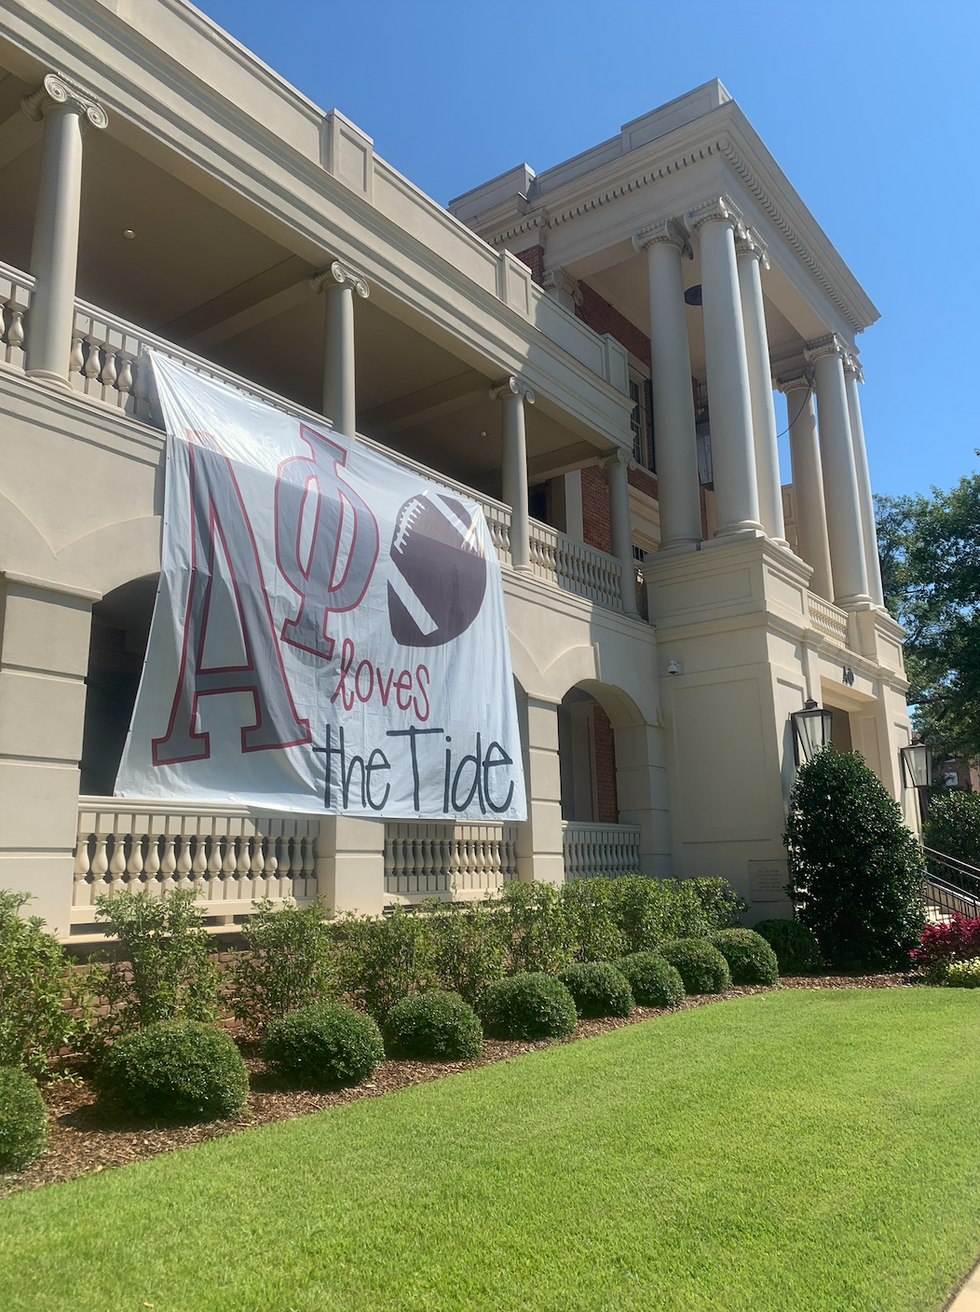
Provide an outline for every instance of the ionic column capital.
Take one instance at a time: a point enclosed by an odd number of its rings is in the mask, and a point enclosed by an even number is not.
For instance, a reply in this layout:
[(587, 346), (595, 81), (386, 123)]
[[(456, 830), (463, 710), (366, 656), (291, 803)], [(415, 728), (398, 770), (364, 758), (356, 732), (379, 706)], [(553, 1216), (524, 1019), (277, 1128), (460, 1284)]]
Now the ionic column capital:
[(804, 353), (807, 360), (812, 363), (828, 356), (837, 356), (843, 360), (847, 353), (846, 343), (837, 333), (830, 333), (821, 337), (805, 343)]
[(748, 255), (757, 258), (764, 269), (768, 270), (770, 266), (767, 245), (755, 230), (740, 223), (736, 230), (736, 254), (741, 255)]
[(602, 468), (609, 470), (614, 466), (623, 465), (627, 471), (637, 468), (636, 462), (629, 451), (623, 447), (618, 447), (614, 450), (599, 456), (598, 463)]
[(545, 290), (563, 293), (571, 298), (575, 305), (582, 305), (583, 297), (578, 281), (571, 276), (565, 269), (559, 266), (545, 272), (542, 283)]
[(864, 382), (863, 370), (859, 359), (855, 353), (846, 352), (843, 358), (844, 371), (846, 376), (854, 376), (857, 382), (863, 384)]
[(311, 276), (309, 282), (314, 291), (319, 292), (349, 288), (361, 298), (368, 299), (370, 292), (369, 285), (362, 272), (336, 259), (330, 265)]
[(99, 102), (95, 94), (63, 73), (53, 71), (46, 74), (40, 87), (21, 101), (21, 108), (32, 120), (39, 121), (52, 109), (63, 106), (75, 111), (96, 129), (105, 129), (109, 121), (106, 111)]
[(688, 232), (683, 222), (674, 216), (648, 224), (632, 237), (632, 243), (635, 250), (641, 253), (658, 244), (673, 245), (689, 258), (693, 258)]
[(497, 400), (508, 395), (513, 395), (522, 397), (526, 404), (534, 405), (535, 395), (533, 389), (521, 379), (514, 375), (509, 375), (492, 384), (489, 390), (490, 400)]
[(810, 390), (812, 386), (812, 377), (810, 371), (803, 369), (778, 377), (775, 381), (776, 389), (784, 394), (797, 390)]
[(705, 224), (715, 222), (723, 223), (735, 229), (740, 225), (743, 217), (741, 210), (729, 196), (721, 195), (702, 202), (692, 208), (685, 217), (689, 227), (698, 233)]

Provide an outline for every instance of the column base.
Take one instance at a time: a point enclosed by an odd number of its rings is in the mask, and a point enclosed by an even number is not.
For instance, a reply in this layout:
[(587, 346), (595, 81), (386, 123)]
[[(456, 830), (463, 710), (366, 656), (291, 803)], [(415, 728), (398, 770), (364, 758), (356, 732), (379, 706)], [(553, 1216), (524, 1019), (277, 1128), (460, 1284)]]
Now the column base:
[(55, 372), (41, 369), (25, 371), (25, 377), (38, 382), (65, 390), (72, 390), (70, 382), (66, 377)]
[(850, 611), (863, 611), (876, 609), (870, 595), (864, 594), (855, 594), (855, 595), (843, 597), (834, 597), (834, 604), (842, 609)]
[(702, 545), (702, 549), (717, 545), (724, 545), (729, 544), (734, 540), (740, 540), (764, 538), (767, 536), (762, 525), (753, 521), (744, 521), (737, 523), (720, 527), (716, 530), (712, 538), (705, 541)]
[(696, 552), (701, 550), (703, 543), (701, 539), (684, 539), (674, 539), (660, 544), (655, 555), (660, 556), (672, 556)]

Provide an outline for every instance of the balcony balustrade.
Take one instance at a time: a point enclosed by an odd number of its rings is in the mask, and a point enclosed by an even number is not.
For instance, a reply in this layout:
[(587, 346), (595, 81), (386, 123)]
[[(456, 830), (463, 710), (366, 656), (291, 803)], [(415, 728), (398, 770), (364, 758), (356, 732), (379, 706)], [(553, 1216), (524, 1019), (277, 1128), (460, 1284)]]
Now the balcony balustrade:
[(610, 877), (640, 873), (640, 827), (635, 825), (592, 823), (567, 821), (563, 825), (563, 848), (566, 879), (585, 878), (601, 876)]

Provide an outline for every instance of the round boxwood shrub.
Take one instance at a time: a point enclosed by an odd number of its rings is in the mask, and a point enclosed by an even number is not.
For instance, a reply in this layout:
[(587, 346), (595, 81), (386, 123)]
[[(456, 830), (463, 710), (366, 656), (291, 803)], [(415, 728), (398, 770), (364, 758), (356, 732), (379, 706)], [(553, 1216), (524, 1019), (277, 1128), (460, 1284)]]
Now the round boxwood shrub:
[(477, 1007), (485, 1032), (494, 1037), (512, 1040), (531, 1040), (562, 1037), (575, 1029), (578, 1019), (574, 999), (564, 984), (559, 980), (541, 972), (522, 972), (489, 985), (479, 997)]
[(389, 1056), (444, 1061), (454, 1061), (477, 1057), (481, 1054), (483, 1031), (476, 1013), (458, 994), (438, 989), (400, 999), (390, 1010), (384, 1028), (385, 1050)]
[(47, 1140), (47, 1114), (42, 1098), (34, 1082), (21, 1070), (16, 1068), (0, 1067), (0, 1171), (15, 1171), (23, 1169), (41, 1152)]
[(614, 964), (628, 981), (635, 1000), (641, 1006), (664, 1008), (677, 1007), (686, 994), (679, 971), (657, 952), (638, 952), (619, 959)]
[(306, 1087), (317, 1088), (355, 1084), (367, 1078), (384, 1059), (384, 1048), (378, 1025), (368, 1016), (336, 1002), (325, 1002), (298, 1009), (270, 1022), (263, 1050), (265, 1061), (282, 1077)]
[(733, 983), (737, 985), (774, 985), (778, 983), (779, 974), (777, 957), (768, 942), (756, 932), (742, 928), (732, 928), (715, 932), (711, 937), (711, 941), (726, 959)]
[(668, 941), (661, 945), (660, 954), (678, 970), (687, 994), (710, 994), (721, 993), (731, 986), (731, 977), (726, 959), (708, 938), (681, 938)]
[(110, 1110), (123, 1115), (185, 1121), (218, 1119), (236, 1115), (244, 1105), (248, 1090), (248, 1077), (240, 1052), (229, 1035), (211, 1025), (196, 1021), (171, 1020), (155, 1022), (121, 1037), (104, 1051), (95, 1068), (93, 1080), (100, 1102)]
[(823, 958), (813, 933), (808, 927), (797, 921), (782, 919), (769, 919), (757, 923), (753, 929), (770, 944), (777, 958), (779, 974), (784, 975), (806, 974), (819, 971), (823, 965)]
[(942, 981), (947, 987), (964, 988), (980, 988), (980, 957), (969, 960), (951, 963), (946, 970)]
[(630, 986), (624, 975), (613, 964), (597, 962), (571, 964), (558, 976), (572, 996), (578, 1016), (583, 1018), (618, 1017), (628, 1017), (633, 1009), (634, 1001)]

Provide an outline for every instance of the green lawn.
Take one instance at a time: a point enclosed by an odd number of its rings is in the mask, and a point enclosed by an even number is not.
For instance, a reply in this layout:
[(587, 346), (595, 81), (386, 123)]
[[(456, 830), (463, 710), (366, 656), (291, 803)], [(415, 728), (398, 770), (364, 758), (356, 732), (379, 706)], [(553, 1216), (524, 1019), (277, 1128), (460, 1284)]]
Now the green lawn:
[(980, 1251), (980, 992), (911, 990), (785, 991), (697, 1009), (288, 1123), (282, 1123), (0, 1202), (0, 1308), (107, 1312), (153, 1305), (160, 1312), (376, 1312), (383, 1309), (672, 1310), (702, 1312), (935, 1312)]

